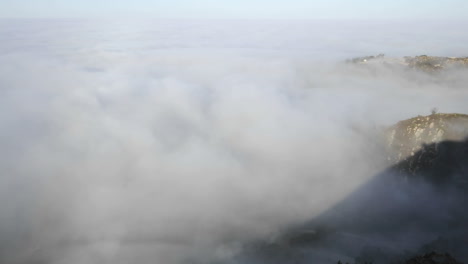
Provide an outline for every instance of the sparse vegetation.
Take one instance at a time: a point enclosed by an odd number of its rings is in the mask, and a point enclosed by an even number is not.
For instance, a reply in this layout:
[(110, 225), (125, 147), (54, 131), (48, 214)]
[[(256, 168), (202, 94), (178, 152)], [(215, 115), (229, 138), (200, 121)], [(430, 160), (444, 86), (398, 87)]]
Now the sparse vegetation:
[(468, 57), (443, 57), (422, 55), (418, 56), (406, 56), (402, 59), (384, 59), (384, 54), (380, 54), (375, 56), (368, 56), (358, 57), (346, 60), (347, 63), (353, 63), (364, 64), (373, 61), (380, 61), (387, 64), (390, 63), (395, 63), (403, 65), (410, 68), (419, 70), (430, 73), (438, 71), (446, 68), (453, 67), (468, 67)]

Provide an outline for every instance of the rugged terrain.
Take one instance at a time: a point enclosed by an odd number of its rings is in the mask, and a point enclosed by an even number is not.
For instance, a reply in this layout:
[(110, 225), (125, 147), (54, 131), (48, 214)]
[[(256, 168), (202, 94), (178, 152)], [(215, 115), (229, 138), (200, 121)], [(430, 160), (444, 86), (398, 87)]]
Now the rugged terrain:
[(419, 116), (398, 122), (384, 131), (385, 138), (390, 167), (375, 177), (341, 202), (319, 216), (307, 222), (284, 231), (282, 234), (268, 241), (258, 241), (245, 247), (241, 254), (229, 262), (246, 264), (313, 263), (352, 263), (360, 264), (369, 263), (406, 263), (410, 264), (421, 263), (454, 264), (468, 261), (468, 253), (465, 249), (468, 245), (468, 214), (465, 209), (468, 198), (468, 115), (455, 113), (447, 114), (434, 112), (427, 116)]
[(403, 160), (409, 156), (413, 156), (418, 151), (428, 144), (440, 142), (446, 140), (462, 141), (468, 136), (468, 115), (455, 113), (435, 113), (435, 110), (431, 115), (425, 116), (419, 116), (398, 122), (398, 123), (386, 129), (385, 136), (387, 143), (390, 163), (396, 163)]
[(434, 72), (445, 69), (459, 67), (468, 67), (468, 57), (443, 57), (422, 55), (418, 56), (407, 56), (403, 58), (387, 58), (384, 54), (380, 54), (376, 56), (369, 56), (359, 57), (347, 60), (348, 63), (365, 64), (370, 64), (379, 63), (387, 65), (399, 65), (428, 72)]

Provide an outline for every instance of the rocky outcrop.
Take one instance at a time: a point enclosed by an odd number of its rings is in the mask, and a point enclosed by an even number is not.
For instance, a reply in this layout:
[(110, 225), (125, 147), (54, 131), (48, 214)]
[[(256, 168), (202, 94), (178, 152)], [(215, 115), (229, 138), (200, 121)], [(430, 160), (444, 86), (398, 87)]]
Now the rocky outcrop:
[(459, 66), (468, 67), (468, 57), (461, 58), (455, 57), (442, 57), (422, 55), (421, 56), (409, 57), (405, 57), (405, 62), (409, 67), (419, 69), (428, 72), (439, 70), (449, 67), (454, 67)]
[(435, 72), (444, 69), (455, 67), (468, 67), (468, 57), (444, 57), (423, 55), (417, 56), (406, 56), (402, 58), (388, 58), (383, 55), (385, 54), (380, 54), (376, 56), (370, 56), (358, 57), (346, 60), (347, 63), (364, 64), (379, 63), (387, 65), (399, 65), (410, 68), (420, 70), (427, 72)]
[(358, 57), (346, 60), (346, 62), (351, 63), (365, 63), (369, 61), (379, 59), (383, 59), (385, 55), (384, 54), (380, 54), (376, 56), (370, 56)]
[(468, 138), (468, 115), (462, 114), (444, 114), (435, 112), (427, 116), (419, 116), (409, 119), (401, 121), (385, 130), (385, 137), (387, 145), (388, 159), (392, 165), (414, 155), (426, 145), (448, 140), (457, 141), (462, 141)]

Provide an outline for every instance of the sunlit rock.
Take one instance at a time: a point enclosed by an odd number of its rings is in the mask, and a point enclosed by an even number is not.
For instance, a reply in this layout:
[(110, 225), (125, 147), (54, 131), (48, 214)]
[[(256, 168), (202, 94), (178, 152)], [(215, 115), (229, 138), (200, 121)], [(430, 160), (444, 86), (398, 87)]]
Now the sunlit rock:
[(383, 53), (375, 56), (368, 56), (358, 57), (346, 60), (347, 63), (364, 64), (375, 64), (394, 65), (398, 65), (409, 68), (419, 70), (430, 73), (445, 69), (452, 68), (468, 67), (468, 57), (443, 57), (422, 55), (418, 56), (406, 56), (402, 58), (395, 58), (385, 57)]
[(464, 66), (464, 67), (468, 66), (468, 57), (461, 58), (455, 57), (442, 57), (422, 55), (421, 56), (409, 57), (405, 57), (405, 61), (409, 67), (418, 69), (429, 72), (443, 69), (448, 67), (459, 66)]
[(461, 141), (468, 137), (468, 115), (462, 114), (452, 114), (434, 113), (427, 116), (419, 116), (409, 119), (401, 121), (387, 129), (385, 132), (386, 143), (388, 152), (388, 161), (394, 164), (416, 154), (415, 153), (423, 149), (424, 145), (448, 140)]

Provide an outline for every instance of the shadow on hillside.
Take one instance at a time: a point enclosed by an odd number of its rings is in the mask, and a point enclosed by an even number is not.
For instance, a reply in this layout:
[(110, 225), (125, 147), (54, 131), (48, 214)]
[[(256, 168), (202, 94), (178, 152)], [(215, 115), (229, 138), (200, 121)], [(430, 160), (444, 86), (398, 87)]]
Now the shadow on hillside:
[(446, 252), (465, 263), (468, 262), (468, 212), (465, 207), (468, 201), (468, 139), (460, 142), (447, 141), (426, 145), (417, 153), (380, 173), (346, 198), (319, 216), (299, 226), (291, 228), (272, 241), (266, 242), (257, 242), (246, 246), (244, 251), (230, 262), (243, 264), (254, 263), (335, 263), (339, 260), (350, 263), (400, 263), (418, 254), (423, 254), (433, 251)]

